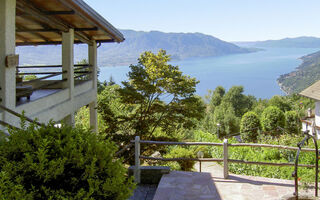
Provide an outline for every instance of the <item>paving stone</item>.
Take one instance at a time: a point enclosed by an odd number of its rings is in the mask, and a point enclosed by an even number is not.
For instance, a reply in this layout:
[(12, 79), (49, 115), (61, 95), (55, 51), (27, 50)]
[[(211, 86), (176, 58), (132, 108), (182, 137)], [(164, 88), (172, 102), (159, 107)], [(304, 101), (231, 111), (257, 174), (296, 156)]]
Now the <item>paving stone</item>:
[(134, 192), (134, 194), (128, 199), (131, 200), (152, 200), (154, 197), (157, 189), (157, 185), (138, 185)]
[[(221, 167), (217, 165), (202, 163), (202, 173), (194, 172), (189, 172), (173, 171), (163, 176), (160, 182), (154, 198), (154, 200), (207, 200), (211, 199), (218, 200), (264, 200), (281, 199), (283, 196), (294, 193), (294, 184), (293, 180), (284, 180), (238, 175), (230, 175), (229, 179), (224, 179)], [(315, 190), (310, 190), (309, 192), (312, 196)]]

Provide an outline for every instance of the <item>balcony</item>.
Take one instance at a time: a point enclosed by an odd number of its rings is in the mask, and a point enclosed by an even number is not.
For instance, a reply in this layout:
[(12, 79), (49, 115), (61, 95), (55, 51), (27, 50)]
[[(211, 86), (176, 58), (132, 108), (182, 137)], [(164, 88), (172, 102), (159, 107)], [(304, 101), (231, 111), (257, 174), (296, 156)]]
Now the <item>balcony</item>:
[[(62, 65), (50, 65), (48, 66), (21, 66), (17, 67), (16, 80), (16, 100), (17, 98), (16, 106), (18, 106), (35, 101), (42, 98), (47, 97), (53, 94), (61, 91), (66, 88), (65, 84), (68, 80), (67, 76), (66, 78), (67, 71), (62, 69)], [(74, 66), (74, 78), (73, 82), (75, 88), (87, 82), (92, 82), (92, 66), (87, 64), (79, 64)], [(34, 75), (36, 79), (28, 80), (23, 80), (23, 76), (24, 77), (28, 75)]]
[[(25, 112), (30, 117), (34, 119), (36, 118), (41, 119), (41, 122), (48, 122), (51, 120), (59, 121), (60, 120), (84, 106), (88, 105), (96, 101), (96, 79), (93, 66), (92, 65), (86, 64), (79, 64), (73, 66), (71, 73), (63, 69), (62, 65), (34, 66), (20, 66), (16, 68), (16, 106), (15, 111), (19, 113)], [(11, 125), (18, 127), (20, 122), (19, 118), (12, 118), (10, 121)], [(29, 75), (34, 75), (31, 80), (25, 79), (24, 78)], [(2, 111), (0, 108), (0, 115)]]

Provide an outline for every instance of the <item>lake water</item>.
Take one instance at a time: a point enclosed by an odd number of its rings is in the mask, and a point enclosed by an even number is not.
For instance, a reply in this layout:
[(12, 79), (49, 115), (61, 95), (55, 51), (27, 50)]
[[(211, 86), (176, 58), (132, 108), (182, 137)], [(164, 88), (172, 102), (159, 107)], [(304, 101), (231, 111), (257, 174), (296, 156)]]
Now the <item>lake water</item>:
[[(197, 86), (197, 94), (203, 96), (207, 94), (209, 90), (213, 90), (220, 85), (227, 89), (235, 85), (240, 85), (244, 86), (245, 94), (255, 95), (258, 98), (270, 98), (274, 95), (284, 95), (277, 84), (276, 79), (281, 75), (292, 71), (301, 64), (302, 61), (299, 58), (305, 55), (318, 51), (320, 49), (308, 48), (263, 48), (266, 50), (253, 53), (245, 54), (238, 54), (218, 57), (196, 58), (173, 62), (170, 64), (178, 65), (181, 71), (192, 77), (196, 77), (200, 82)], [(111, 75), (117, 84), (127, 79), (127, 74), (129, 71), (129, 66), (120, 66), (116, 67), (102, 67), (99, 78), (100, 81), (109, 80)]]

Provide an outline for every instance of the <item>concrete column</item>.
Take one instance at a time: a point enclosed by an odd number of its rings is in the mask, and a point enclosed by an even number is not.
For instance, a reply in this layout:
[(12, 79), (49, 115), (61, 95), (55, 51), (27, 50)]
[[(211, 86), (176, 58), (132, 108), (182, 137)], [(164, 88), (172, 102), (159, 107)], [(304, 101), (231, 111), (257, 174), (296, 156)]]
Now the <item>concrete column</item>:
[(75, 116), (73, 112), (72, 114), (71, 114), (67, 116), (63, 119), (63, 122), (68, 125), (74, 127), (75, 123)]
[(70, 104), (72, 112), (72, 113), (65, 118), (64, 121), (67, 125), (74, 126), (74, 113), (75, 111), (73, 107), (74, 103), (73, 104), (74, 98), (74, 30), (70, 28), (68, 32), (63, 32), (62, 35), (62, 70), (67, 72), (68, 73), (62, 75), (63, 79), (67, 79), (67, 80), (63, 85), (64, 88), (69, 90), (69, 97), (71, 104)]
[(96, 91), (97, 89), (97, 69), (98, 71), (97, 62), (97, 46), (96, 41), (92, 41), (92, 45), (89, 45), (88, 50), (89, 65), (93, 66), (92, 67), (91, 70), (92, 72), (91, 77), (93, 81), (93, 87)]
[[(11, 54), (15, 54), (15, 31), (16, 27), (15, 26), (16, 4), (16, 0), (0, 0), (0, 88), (1, 86), (0, 94), (0, 98), (2, 98), (1, 104), (10, 109), (15, 109), (16, 105), (16, 81), (15, 77), (16, 69), (15, 67), (6, 68), (5, 63), (6, 56)], [(10, 115), (5, 114), (1, 114), (0, 116), (2, 120), (6, 121), (10, 121)]]
[(224, 170), (224, 179), (227, 179), (229, 174), (228, 173), (228, 139), (224, 139), (223, 144), (223, 150), (224, 158), (223, 156)]
[(315, 104), (315, 124), (316, 126), (320, 126), (320, 101), (316, 101)]
[(97, 101), (95, 101), (89, 104), (90, 116), (90, 126), (94, 132), (98, 133), (98, 124), (97, 109)]
[[(92, 73), (91, 75), (92, 83), (93, 83), (92, 87), (95, 92), (95, 95), (97, 95), (97, 45), (95, 41), (92, 41), (92, 45), (89, 45), (88, 49), (88, 53), (89, 63), (92, 67), (91, 69)], [(95, 101), (89, 104), (90, 114), (90, 125), (92, 128), (94, 132), (98, 132), (98, 127), (97, 108), (97, 96), (95, 96)]]
[(141, 177), (140, 164), (140, 138), (141, 137), (137, 136), (135, 138), (135, 161), (134, 178), (135, 181), (138, 185), (141, 181)]

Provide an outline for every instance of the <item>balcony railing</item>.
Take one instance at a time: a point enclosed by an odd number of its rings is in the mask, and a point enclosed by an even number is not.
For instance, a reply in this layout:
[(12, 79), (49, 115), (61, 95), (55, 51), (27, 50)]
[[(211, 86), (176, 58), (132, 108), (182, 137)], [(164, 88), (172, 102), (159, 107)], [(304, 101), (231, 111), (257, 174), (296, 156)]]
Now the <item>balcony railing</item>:
[[(63, 70), (62, 65), (40, 65), (38, 66), (18, 66), (16, 74), (16, 96), (18, 101), (22, 97), (26, 97), (29, 99), (33, 92), (39, 90), (54, 89), (58, 90), (59, 89), (63, 89), (63, 83), (68, 81), (68, 77), (64, 76), (68, 72)], [(87, 64), (78, 64), (74, 66), (74, 79), (75, 85), (92, 79), (92, 66)], [(30, 80), (23, 80), (28, 75), (36, 75)], [(0, 103), (2, 100), (0, 96)]]

